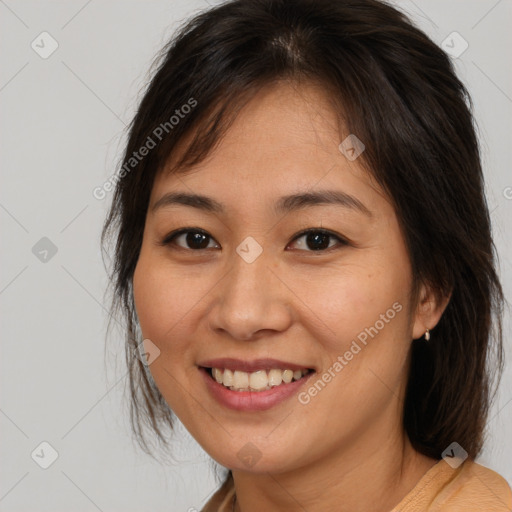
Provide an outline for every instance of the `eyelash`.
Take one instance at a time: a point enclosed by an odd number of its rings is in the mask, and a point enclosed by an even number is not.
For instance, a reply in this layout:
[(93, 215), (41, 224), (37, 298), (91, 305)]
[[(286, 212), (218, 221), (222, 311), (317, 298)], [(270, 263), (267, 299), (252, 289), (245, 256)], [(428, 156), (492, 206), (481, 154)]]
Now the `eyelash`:
[[(304, 236), (313, 233), (325, 235), (338, 240), (338, 246), (327, 247), (326, 249), (310, 250), (305, 250), (305, 252), (316, 253), (325, 253), (349, 245), (350, 241), (331, 231), (320, 228), (308, 228), (297, 233), (293, 238), (290, 243), (292, 243)], [(165, 236), (163, 240), (158, 244), (162, 246), (168, 246), (175, 245), (174, 249), (195, 252), (199, 252), (211, 249), (212, 248), (193, 249), (177, 246), (173, 243), (175, 239), (184, 234), (191, 233), (196, 233), (204, 235), (211, 240), (216, 240), (205, 231), (200, 228), (187, 227), (185, 228), (181, 228), (172, 232)]]

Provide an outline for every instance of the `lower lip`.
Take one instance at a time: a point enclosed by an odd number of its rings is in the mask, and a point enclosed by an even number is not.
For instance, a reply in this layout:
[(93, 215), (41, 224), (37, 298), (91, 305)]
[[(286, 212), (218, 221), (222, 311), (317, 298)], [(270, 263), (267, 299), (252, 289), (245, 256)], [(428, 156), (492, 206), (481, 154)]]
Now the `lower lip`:
[(284, 401), (288, 398), (293, 395), (307, 382), (314, 372), (309, 373), (300, 379), (287, 384), (281, 384), (264, 391), (233, 391), (219, 383), (211, 377), (206, 368), (199, 368), (205, 380), (207, 388), (215, 399), (221, 404), (231, 409), (242, 411), (261, 411), (269, 409)]

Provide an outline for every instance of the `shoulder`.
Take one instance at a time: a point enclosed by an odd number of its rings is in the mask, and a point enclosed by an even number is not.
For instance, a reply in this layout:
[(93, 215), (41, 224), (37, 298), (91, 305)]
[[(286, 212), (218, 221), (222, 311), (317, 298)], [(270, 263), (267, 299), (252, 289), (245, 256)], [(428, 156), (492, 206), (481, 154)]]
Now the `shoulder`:
[(469, 459), (455, 469), (442, 459), (430, 469), (407, 496), (391, 512), (512, 512), (512, 492), (506, 480), (496, 472)]
[(496, 472), (480, 464), (473, 461), (467, 461), (461, 466), (461, 470), (450, 483), (447, 487), (448, 493), (443, 505), (447, 510), (462, 511), (467, 512), (484, 510), (487, 512), (508, 512), (512, 511), (512, 491), (506, 480)]
[[(496, 472), (474, 461), (467, 460), (457, 468), (453, 468), (443, 460), (439, 460), (424, 476), (415, 487), (391, 512), (512, 512), (512, 491), (506, 480)], [(234, 491), (233, 477), (230, 473), (222, 485), (209, 500), (201, 512), (227, 512), (231, 510)]]

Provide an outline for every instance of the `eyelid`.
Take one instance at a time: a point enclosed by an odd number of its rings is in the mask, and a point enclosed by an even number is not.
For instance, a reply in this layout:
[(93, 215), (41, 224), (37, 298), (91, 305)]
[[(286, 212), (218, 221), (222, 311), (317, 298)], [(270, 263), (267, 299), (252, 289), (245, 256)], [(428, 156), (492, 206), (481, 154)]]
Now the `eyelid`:
[(301, 231), (296, 235), (294, 237), (290, 243), (294, 242), (301, 237), (310, 233), (321, 233), (329, 236), (338, 240), (339, 244), (328, 248), (327, 249), (315, 251), (311, 250), (305, 252), (316, 254), (326, 253), (338, 248), (342, 246), (350, 245), (350, 241), (341, 235), (330, 230), (323, 228), (308, 228)]
[[(208, 232), (201, 228), (190, 226), (187, 227), (179, 228), (168, 233), (162, 240), (158, 242), (158, 245), (165, 246), (170, 245), (172, 241), (181, 235), (189, 232), (198, 233), (202, 234), (219, 244)], [(200, 250), (194, 250), (179, 246), (176, 246), (177, 248), (193, 252), (200, 252)]]
[[(310, 227), (302, 230), (294, 236), (287, 246), (287, 247), (298, 239), (311, 233), (322, 233), (338, 240), (339, 244), (326, 249), (315, 251), (311, 250), (303, 252), (307, 252), (319, 254), (329, 252), (342, 246), (350, 245), (350, 241), (341, 235), (325, 228), (320, 228)], [(204, 235), (219, 245), (215, 238), (202, 228), (199, 228), (190, 226), (188, 227), (179, 228), (167, 234), (162, 241), (158, 242), (158, 245), (167, 246), (179, 236), (189, 232), (199, 233)], [(208, 249), (190, 249), (176, 245), (177, 249), (182, 249), (191, 252), (200, 252)]]

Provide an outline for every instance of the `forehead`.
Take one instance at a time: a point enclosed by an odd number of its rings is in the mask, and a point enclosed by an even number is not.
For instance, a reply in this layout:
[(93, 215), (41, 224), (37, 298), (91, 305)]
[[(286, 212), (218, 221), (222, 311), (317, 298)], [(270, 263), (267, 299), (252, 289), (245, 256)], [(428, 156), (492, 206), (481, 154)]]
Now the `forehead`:
[[(340, 144), (349, 134), (344, 127), (340, 115), (323, 89), (315, 84), (300, 85), (281, 82), (262, 89), (244, 106), (217, 145), (202, 162), (185, 170), (171, 173), (161, 172), (156, 177), (152, 194), (152, 204), (164, 193), (170, 190), (187, 188), (236, 201), (295, 193), (337, 187), (349, 193), (357, 193), (362, 201), (373, 201), (372, 194), (382, 194), (371, 175), (365, 171), (358, 160), (349, 160), (339, 149)], [(171, 155), (167, 168), (173, 164)]]

